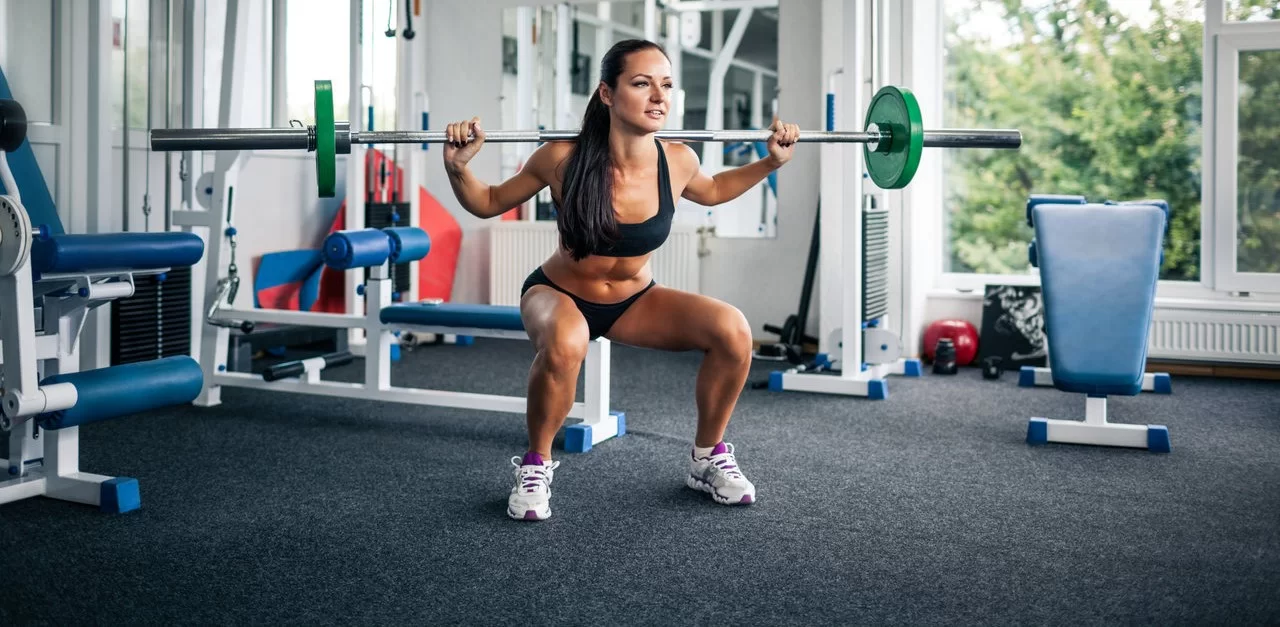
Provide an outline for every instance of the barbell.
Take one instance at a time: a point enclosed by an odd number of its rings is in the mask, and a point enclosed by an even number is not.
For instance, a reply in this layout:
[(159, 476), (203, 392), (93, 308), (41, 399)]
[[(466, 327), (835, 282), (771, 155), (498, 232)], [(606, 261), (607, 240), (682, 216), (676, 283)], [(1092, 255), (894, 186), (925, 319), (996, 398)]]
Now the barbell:
[[(868, 176), (883, 189), (901, 189), (909, 183), (917, 170), (923, 147), (956, 148), (1018, 149), (1021, 145), (1021, 131), (1008, 129), (924, 129), (918, 103), (909, 89), (887, 85), (874, 95), (865, 117), (864, 131), (800, 131), (797, 142), (834, 143), (863, 143)], [(445, 131), (352, 131), (349, 122), (335, 122), (331, 81), (317, 80), (315, 84), (315, 125), (304, 128), (154, 129), (150, 135), (151, 150), (160, 152), (242, 150), (304, 150), (316, 152), (317, 183), (320, 197), (333, 197), (336, 186), (336, 154), (349, 154), (352, 144), (406, 144), (443, 143), (447, 141)], [(686, 142), (767, 142), (774, 132), (769, 130), (669, 130), (656, 133), (659, 139)], [(486, 143), (574, 141), (580, 133), (566, 130), (510, 131), (486, 131)]]

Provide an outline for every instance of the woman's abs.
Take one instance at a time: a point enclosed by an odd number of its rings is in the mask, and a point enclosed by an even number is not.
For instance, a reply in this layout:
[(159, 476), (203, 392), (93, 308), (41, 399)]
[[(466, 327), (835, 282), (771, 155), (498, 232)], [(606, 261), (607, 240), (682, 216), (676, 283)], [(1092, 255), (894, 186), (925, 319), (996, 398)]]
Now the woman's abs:
[(551, 281), (584, 300), (597, 303), (612, 303), (624, 301), (650, 284), (652, 274), (648, 265), (649, 255), (634, 257), (623, 257), (589, 256), (576, 262), (567, 251), (561, 250), (553, 254), (542, 266), (544, 272)]

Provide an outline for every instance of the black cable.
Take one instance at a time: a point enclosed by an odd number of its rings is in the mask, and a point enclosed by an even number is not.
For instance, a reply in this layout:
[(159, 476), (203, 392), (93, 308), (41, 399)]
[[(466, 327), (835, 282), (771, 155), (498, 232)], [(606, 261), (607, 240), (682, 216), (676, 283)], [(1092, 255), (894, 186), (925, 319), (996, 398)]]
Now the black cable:
[(403, 32), (405, 39), (412, 40), (416, 33), (413, 29), (413, 19), (411, 4), (412, 0), (405, 0), (405, 10), (406, 26)]

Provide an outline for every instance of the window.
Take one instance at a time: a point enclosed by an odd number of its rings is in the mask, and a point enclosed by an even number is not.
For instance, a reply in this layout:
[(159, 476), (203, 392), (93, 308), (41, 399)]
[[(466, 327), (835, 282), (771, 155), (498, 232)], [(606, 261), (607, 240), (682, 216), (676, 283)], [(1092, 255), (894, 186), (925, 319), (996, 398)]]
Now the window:
[(1272, 0), (1227, 0), (1226, 21), (1250, 22), (1274, 20), (1280, 20), (1280, 5)]
[[(373, 107), (373, 125), (376, 130), (396, 129), (397, 52), (396, 48), (403, 17), (394, 14), (394, 2), (363, 2), (363, 60), (361, 68), (364, 92), (362, 96), (363, 110), (356, 115), (350, 115), (350, 0), (289, 0), (286, 8), (285, 25), (285, 46), (286, 114), (288, 120), (298, 120), (306, 124), (314, 124), (314, 84), (316, 80), (328, 80), (332, 83), (335, 121), (350, 121), (353, 130), (369, 130), (369, 107)], [(387, 37), (385, 31), (395, 29), (396, 37)]]
[(1240, 51), (1238, 60), (1237, 151), (1236, 182), (1237, 234), (1236, 271), (1248, 273), (1280, 273), (1280, 106), (1280, 49)]
[(1083, 195), (1090, 201), (1160, 198), (1170, 202), (1171, 214), (1160, 279), (1194, 281), (1201, 277), (1202, 96), (1204, 8), (1195, 0), (1155, 0), (1151, 2), (1099, 2), (949, 0), (943, 1), (945, 46), (943, 124), (947, 127), (1020, 128), (1025, 140), (1020, 151), (944, 150), (944, 271), (949, 273), (1030, 274), (1027, 246), (1033, 235), (1025, 219), (1025, 202), (1032, 193)]
[(29, 2), (22, 0), (0, 0), (0, 66), (4, 71), (14, 98), (22, 104), (30, 123), (54, 123), (54, 78), (56, 74), (53, 61), (54, 42), (58, 41), (53, 20), (54, 13), (52, 4), (47, 2)]
[[(306, 124), (314, 124), (314, 80), (328, 80), (332, 82), (335, 113), (336, 120), (349, 120), (350, 0), (289, 0), (286, 11), (285, 73), (286, 87), (286, 111), (288, 120), (298, 120)], [(352, 127), (363, 128), (355, 119)]]

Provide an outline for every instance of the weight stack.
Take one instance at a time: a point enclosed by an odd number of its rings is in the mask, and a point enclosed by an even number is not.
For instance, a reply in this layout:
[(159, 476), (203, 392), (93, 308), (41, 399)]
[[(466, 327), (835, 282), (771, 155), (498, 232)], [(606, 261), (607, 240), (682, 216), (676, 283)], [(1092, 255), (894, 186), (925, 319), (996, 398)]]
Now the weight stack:
[(111, 305), (111, 364), (116, 365), (143, 362), (191, 353), (191, 267), (171, 268), (164, 275), (156, 274), (135, 276), (135, 294), (129, 298), (112, 300)]
[[(410, 203), (366, 203), (365, 222), (365, 227), (379, 229), (391, 227), (405, 227), (410, 226)], [(408, 295), (411, 284), (410, 263), (399, 263), (392, 266), (394, 291), (402, 295)], [(371, 270), (365, 268), (365, 278), (367, 282)], [(394, 215), (397, 219), (391, 220)]]
[(885, 210), (870, 210), (863, 213), (863, 234), (862, 285), (863, 321), (871, 321), (887, 315), (889, 302), (889, 212)]

